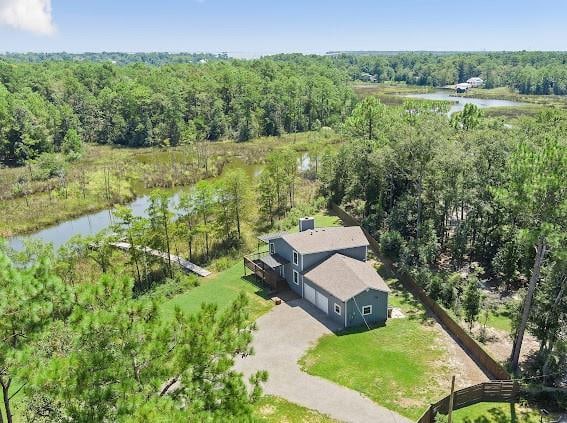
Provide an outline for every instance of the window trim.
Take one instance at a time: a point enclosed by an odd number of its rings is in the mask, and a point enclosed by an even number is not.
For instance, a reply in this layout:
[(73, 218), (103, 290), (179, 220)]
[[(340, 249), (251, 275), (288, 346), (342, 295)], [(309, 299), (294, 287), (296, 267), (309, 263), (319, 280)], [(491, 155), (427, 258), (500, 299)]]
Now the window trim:
[[(334, 310), (336, 314), (341, 315), (342, 313), (342, 308), (338, 303), (334, 303)], [(338, 308), (338, 312), (337, 310)]]
[(300, 280), (299, 276), (299, 272), (297, 270), (293, 270), (293, 275), (292, 279), (294, 284), (299, 285), (299, 280)]
[(275, 254), (275, 244), (272, 242), (269, 243), (269, 248), (270, 254)]
[[(371, 305), (364, 305), (362, 308), (362, 314), (363, 316), (370, 315), (372, 314), (373, 306)], [(367, 313), (365, 311), (365, 309), (368, 308), (371, 310)]]
[(299, 263), (299, 256), (298, 252), (294, 250), (292, 253), (292, 256), (293, 264), (297, 266)]

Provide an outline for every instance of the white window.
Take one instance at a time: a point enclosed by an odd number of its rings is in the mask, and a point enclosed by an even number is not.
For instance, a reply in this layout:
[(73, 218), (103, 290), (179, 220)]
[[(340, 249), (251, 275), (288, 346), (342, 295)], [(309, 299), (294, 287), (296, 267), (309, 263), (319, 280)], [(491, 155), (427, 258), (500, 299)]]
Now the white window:
[(273, 254), (275, 253), (275, 244), (271, 242), (269, 244), (270, 253)]
[(364, 315), (368, 315), (372, 314), (372, 305), (365, 305), (367, 306), (363, 306), (362, 313)]
[(295, 269), (293, 272), (293, 282), (297, 285), (299, 285), (299, 274)]
[(298, 265), (299, 260), (299, 256), (297, 252), (295, 251), (293, 251), (293, 264)]
[(341, 306), (339, 304), (335, 303), (334, 306), (334, 310), (336, 314), (341, 315)]

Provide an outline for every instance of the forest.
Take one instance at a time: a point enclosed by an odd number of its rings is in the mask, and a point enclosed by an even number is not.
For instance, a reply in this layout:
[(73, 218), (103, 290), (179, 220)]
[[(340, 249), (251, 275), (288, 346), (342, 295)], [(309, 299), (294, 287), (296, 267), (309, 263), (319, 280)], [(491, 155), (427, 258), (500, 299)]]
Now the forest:
[(65, 152), (75, 155), (82, 142), (132, 146), (176, 145), (201, 139), (212, 140), (231, 138), (243, 141), (262, 135), (278, 135), (284, 132), (297, 132), (338, 125), (352, 109), (353, 95), (347, 83), (361, 79), (362, 73), (370, 73), (380, 81), (394, 81), (425, 86), (445, 86), (479, 75), (484, 79), (486, 88), (507, 86), (522, 94), (567, 94), (567, 54), (546, 52), (458, 54), (408, 53), (388, 55), (364, 55), (344, 54), (333, 56), (278, 55), (251, 61), (232, 60), (221, 57), (210, 58), (212, 63), (194, 64), (190, 54), (190, 63), (179, 64), (184, 56), (161, 54), (124, 54), (100, 53), (93, 59), (90, 54), (79, 55), (53, 54), (8, 55), (0, 60), (0, 164), (17, 165), (46, 152)]
[(121, 67), (106, 63), (47, 62), (36, 64), (13, 63), (0, 60), (0, 164), (19, 165), (44, 153), (61, 152), (71, 157), (79, 153), (84, 142), (133, 147), (150, 146), (174, 146), (198, 140), (216, 140), (227, 138), (243, 141), (264, 135), (276, 136), (286, 132), (308, 131), (325, 126), (335, 126), (350, 112), (354, 96), (342, 71), (315, 62), (308, 66), (269, 60), (217, 62), (200, 65), (167, 65), (158, 67), (136, 64)]

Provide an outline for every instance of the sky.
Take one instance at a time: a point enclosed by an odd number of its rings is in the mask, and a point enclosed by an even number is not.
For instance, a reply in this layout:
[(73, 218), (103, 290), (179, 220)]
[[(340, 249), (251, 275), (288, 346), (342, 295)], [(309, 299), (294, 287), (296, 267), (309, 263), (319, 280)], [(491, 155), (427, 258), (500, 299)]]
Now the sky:
[(321, 53), (340, 50), (423, 50), (440, 51), (563, 50), (567, 50), (567, 0), (470, 0), (465, 2), (444, 0), (151, 0), (0, 0), (0, 52), (59, 52), (111, 51), (230, 52), (244, 57), (283, 52)]

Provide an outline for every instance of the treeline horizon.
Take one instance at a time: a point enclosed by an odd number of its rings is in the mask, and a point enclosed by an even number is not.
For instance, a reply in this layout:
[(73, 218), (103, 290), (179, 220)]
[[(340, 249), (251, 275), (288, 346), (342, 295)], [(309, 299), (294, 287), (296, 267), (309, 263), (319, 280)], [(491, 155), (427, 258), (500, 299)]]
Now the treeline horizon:
[(456, 54), (408, 53), (389, 55), (351, 55), (329, 56), (282, 54), (254, 60), (211, 58), (197, 54), (185, 57), (198, 63), (170, 63), (184, 58), (184, 54), (154, 53), (89, 53), (84, 55), (36, 53), (22, 55), (26, 60), (0, 58), (0, 165), (20, 165), (45, 153), (64, 153), (76, 158), (84, 142), (134, 147), (171, 146), (202, 140), (234, 139), (244, 141), (260, 136), (278, 136), (282, 134), (314, 130), (324, 126), (336, 127), (341, 126), (357, 102), (351, 82), (361, 80), (366, 72), (374, 75), (378, 82), (392, 81), (423, 86), (443, 86), (478, 76), (484, 79), (486, 88), (508, 87), (522, 94), (567, 94), (567, 53), (535, 52), (512, 53), (460, 53)]

